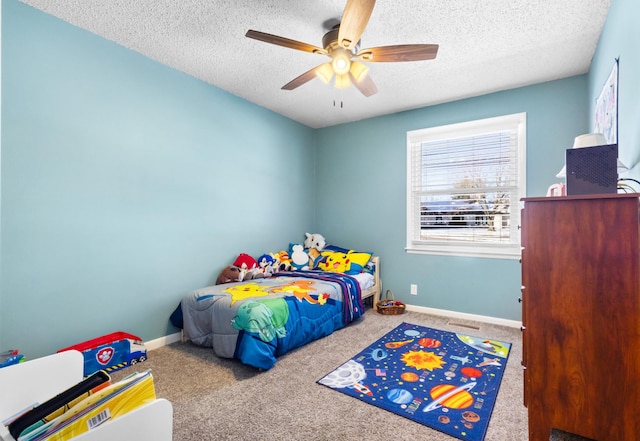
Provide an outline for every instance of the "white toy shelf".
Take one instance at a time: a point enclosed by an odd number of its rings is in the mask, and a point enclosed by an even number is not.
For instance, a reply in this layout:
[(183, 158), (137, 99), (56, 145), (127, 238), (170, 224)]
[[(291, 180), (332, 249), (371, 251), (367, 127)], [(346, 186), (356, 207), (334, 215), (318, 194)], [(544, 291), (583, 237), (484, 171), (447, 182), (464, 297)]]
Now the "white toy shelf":
[[(0, 369), (0, 421), (5, 419), (36, 403), (44, 402), (83, 380), (83, 355), (78, 351), (70, 350), (10, 366)], [(152, 402), (139, 407), (128, 413), (105, 423), (72, 439), (76, 441), (111, 441), (117, 439), (133, 439), (137, 441), (172, 441), (173, 409), (171, 403), (164, 399), (157, 399)], [(5, 426), (0, 423), (0, 441), (15, 441)]]

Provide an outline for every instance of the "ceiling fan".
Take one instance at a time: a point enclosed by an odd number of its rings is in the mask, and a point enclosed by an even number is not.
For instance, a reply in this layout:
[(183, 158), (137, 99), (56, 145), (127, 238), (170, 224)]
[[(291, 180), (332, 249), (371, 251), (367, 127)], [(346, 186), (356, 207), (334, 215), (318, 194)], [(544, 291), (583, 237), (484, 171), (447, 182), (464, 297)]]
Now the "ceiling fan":
[(369, 20), (375, 4), (375, 0), (347, 0), (341, 22), (323, 36), (322, 40), (323, 48), (287, 38), (253, 30), (247, 31), (246, 37), (281, 46), (306, 52), (330, 56), (330, 61), (317, 66), (297, 77), (282, 87), (283, 90), (292, 90), (319, 76), (327, 85), (333, 78), (335, 73), (334, 87), (339, 88), (346, 88), (352, 83), (366, 98), (378, 92), (376, 85), (368, 74), (368, 67), (359, 61), (372, 62), (398, 62), (417, 61), (435, 59), (438, 49), (438, 44), (407, 44), (360, 49), (360, 38)]

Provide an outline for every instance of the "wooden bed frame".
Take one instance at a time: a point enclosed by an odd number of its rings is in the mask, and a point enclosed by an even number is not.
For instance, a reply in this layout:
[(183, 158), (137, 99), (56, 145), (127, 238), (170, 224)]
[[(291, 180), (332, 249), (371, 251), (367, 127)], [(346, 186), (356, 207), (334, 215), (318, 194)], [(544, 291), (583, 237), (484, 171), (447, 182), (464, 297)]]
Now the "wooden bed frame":
[(375, 265), (374, 280), (374, 284), (372, 287), (362, 290), (361, 294), (363, 301), (369, 297), (373, 297), (373, 302), (372, 306), (375, 308), (380, 299), (381, 291), (380, 269), (380, 265), (379, 256), (373, 256), (372, 259)]

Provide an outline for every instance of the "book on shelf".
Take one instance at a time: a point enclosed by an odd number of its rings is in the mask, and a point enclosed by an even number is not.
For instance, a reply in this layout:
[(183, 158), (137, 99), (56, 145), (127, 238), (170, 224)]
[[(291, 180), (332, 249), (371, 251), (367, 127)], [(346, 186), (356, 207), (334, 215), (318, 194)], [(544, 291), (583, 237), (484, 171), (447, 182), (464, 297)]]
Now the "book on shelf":
[(19, 413), (5, 422), (11, 435), (17, 439), (23, 432), (33, 430), (43, 424), (56, 418), (91, 394), (110, 384), (110, 376), (102, 370), (89, 376), (80, 382), (67, 389), (41, 404), (35, 404)]

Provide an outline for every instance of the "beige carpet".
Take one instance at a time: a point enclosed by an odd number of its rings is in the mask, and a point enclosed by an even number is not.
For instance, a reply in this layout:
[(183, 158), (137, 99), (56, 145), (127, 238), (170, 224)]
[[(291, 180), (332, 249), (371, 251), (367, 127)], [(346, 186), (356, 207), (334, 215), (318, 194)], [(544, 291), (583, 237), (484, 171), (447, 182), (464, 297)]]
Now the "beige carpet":
[[(177, 343), (150, 351), (148, 360), (134, 369), (152, 369), (157, 395), (172, 402), (174, 410), (174, 441), (233, 440), (307, 440), (412, 440), (453, 441), (452, 437), (317, 384), (317, 380), (344, 362), (403, 321), (425, 326), (509, 342), (513, 345), (485, 441), (527, 441), (527, 414), (523, 402), (520, 330), (512, 328), (410, 312), (396, 316), (383, 316), (370, 309), (361, 320), (320, 340), (282, 356), (271, 370), (262, 372), (233, 360), (216, 358), (210, 349), (196, 347), (190, 343)], [(551, 439), (555, 441), (577, 441), (583, 438), (557, 433)], [(128, 368), (111, 374), (114, 379), (119, 379), (135, 368)]]

